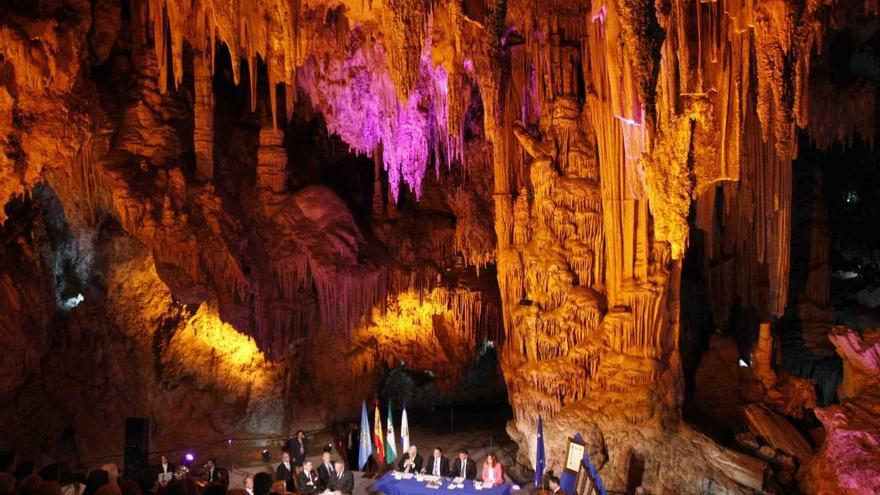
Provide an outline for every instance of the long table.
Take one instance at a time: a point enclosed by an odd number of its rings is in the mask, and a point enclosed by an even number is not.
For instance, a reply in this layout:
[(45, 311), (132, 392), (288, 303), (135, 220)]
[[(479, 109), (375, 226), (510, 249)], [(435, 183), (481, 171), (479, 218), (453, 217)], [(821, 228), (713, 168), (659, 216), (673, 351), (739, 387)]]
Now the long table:
[(388, 472), (373, 484), (373, 490), (388, 495), (507, 495), (511, 494), (511, 484), (507, 483), (493, 488), (484, 488), (477, 491), (472, 480), (463, 480), (464, 487), (451, 489), (447, 488), (452, 484), (452, 479), (443, 479), (441, 488), (427, 488), (428, 480), (418, 481), (414, 478), (398, 480), (393, 476), (393, 472)]

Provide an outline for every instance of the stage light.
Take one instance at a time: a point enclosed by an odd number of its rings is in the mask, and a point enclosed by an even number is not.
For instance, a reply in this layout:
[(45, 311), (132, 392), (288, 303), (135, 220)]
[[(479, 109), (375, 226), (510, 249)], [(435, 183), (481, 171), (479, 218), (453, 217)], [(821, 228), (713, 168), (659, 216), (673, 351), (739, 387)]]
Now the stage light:
[(233, 441), (232, 437), (231, 439), (230, 437), (227, 441), (227, 445), (230, 446), (232, 445)]
[(262, 452), (262, 458), (265, 463), (267, 463), (271, 462), (271, 454), (269, 450), (265, 448)]

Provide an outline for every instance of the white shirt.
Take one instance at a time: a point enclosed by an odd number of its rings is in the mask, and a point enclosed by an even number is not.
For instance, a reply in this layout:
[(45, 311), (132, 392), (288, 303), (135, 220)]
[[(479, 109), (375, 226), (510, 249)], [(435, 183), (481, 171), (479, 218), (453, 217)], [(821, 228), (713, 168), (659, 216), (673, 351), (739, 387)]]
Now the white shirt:
[(288, 471), (290, 471), (290, 463), (288, 462), (283, 462), (283, 464)]
[(468, 477), (467, 476), (467, 471), (466, 467), (468, 463), (469, 459), (465, 457), (465, 461), (461, 461), (461, 469), (460, 476), (464, 478)]
[(168, 464), (162, 464), (162, 471), (163, 473), (167, 473), (168, 471)]
[(440, 462), (441, 458), (435, 456), (434, 461), (434, 465), (432, 473), (435, 476), (440, 476)]

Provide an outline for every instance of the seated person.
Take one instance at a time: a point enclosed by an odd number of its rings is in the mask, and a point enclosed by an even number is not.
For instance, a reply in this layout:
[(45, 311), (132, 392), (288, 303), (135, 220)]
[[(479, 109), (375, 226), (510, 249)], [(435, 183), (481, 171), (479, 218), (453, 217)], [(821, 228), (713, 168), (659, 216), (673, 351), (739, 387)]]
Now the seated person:
[(319, 478), (321, 482), (321, 487), (325, 489), (328, 487), (330, 478), (332, 477), (334, 470), (331, 453), (325, 450), (322, 454), (322, 461), (320, 466), (318, 467), (317, 472)]
[(421, 471), (423, 462), (422, 456), (418, 454), (416, 445), (409, 446), (408, 452), (403, 455), (398, 464), (398, 469), (407, 473), (416, 473)]
[(482, 477), (484, 484), (487, 483), (493, 487), (498, 486), (504, 483), (504, 478), (501, 464), (497, 460), (495, 453), (490, 452), (487, 456), (487, 458), (483, 466), (482, 473)]
[(424, 465), (422, 472), (435, 476), (448, 477), (450, 472), (448, 459), (442, 455), (442, 450), (439, 446), (434, 448), (433, 455)]
[(463, 448), (459, 450), (459, 455), (453, 464), (451, 471), (449, 475), (453, 477), (461, 477), (470, 480), (476, 479), (476, 466), (474, 461), (469, 458), (468, 450)]
[(568, 495), (565, 491), (561, 489), (560, 482), (559, 478), (551, 474), (547, 479), (549, 487), (553, 495)]
[(293, 490), (293, 469), (289, 452), (283, 451), (281, 455), (281, 462), (277, 467), (275, 481), (284, 481), (287, 492)]
[(313, 469), (312, 461), (305, 461), (302, 472), (299, 476), (299, 492), (305, 494), (313, 494), (318, 492), (321, 484), (317, 474)]
[(354, 487), (354, 478), (351, 472), (346, 470), (342, 461), (336, 461), (335, 466), (335, 473), (330, 478), (327, 489), (332, 492), (337, 492), (346, 495), (351, 495)]

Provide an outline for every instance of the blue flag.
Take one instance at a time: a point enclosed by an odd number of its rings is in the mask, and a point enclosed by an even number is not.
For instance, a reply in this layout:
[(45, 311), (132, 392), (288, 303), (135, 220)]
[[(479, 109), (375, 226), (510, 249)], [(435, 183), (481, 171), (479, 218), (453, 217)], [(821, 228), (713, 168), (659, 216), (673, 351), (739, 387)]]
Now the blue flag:
[(541, 416), (539, 414), (537, 430), (537, 441), (535, 463), (535, 470), (534, 483), (535, 487), (540, 487), (545, 468), (545, 453), (542, 420)]
[(359, 448), (358, 469), (362, 471), (367, 463), (369, 458), (372, 453), (372, 445), (370, 435), (371, 432), (365, 402), (362, 402), (362, 410), (360, 432)]

